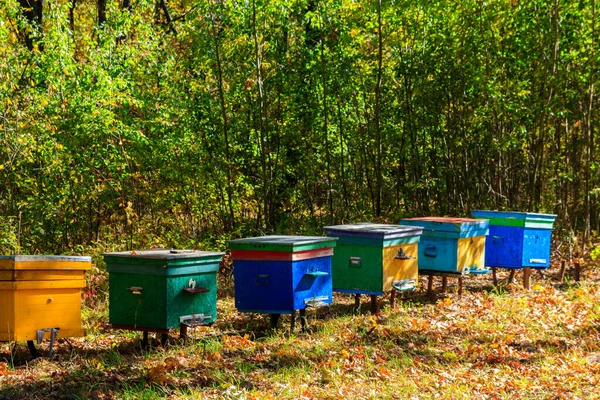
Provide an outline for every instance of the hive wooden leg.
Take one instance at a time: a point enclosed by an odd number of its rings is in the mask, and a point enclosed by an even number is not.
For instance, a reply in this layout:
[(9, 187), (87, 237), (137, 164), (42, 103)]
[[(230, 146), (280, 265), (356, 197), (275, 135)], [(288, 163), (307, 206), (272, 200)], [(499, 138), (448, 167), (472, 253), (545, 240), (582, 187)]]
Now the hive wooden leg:
[(275, 329), (277, 327), (280, 316), (280, 314), (270, 314), (270, 322), (271, 328)]
[(376, 314), (378, 312), (378, 308), (377, 295), (371, 295), (371, 312), (372, 314)]
[(508, 279), (508, 284), (512, 284), (514, 280), (516, 270), (515, 269), (511, 269), (510, 272)]
[(528, 267), (524, 267), (523, 270), (523, 280), (525, 290), (530, 288), (530, 279), (531, 269)]
[(164, 347), (168, 344), (168, 341), (169, 337), (168, 333), (162, 333), (161, 336), (160, 340), (161, 342), (161, 346)]
[(446, 293), (447, 289), (448, 278), (444, 276), (443, 278), (442, 276), (442, 286), (441, 291), (442, 293)]
[(359, 310), (360, 306), (360, 294), (355, 294), (354, 297), (354, 311), (356, 314)]
[(433, 297), (433, 276), (431, 275), (429, 275), (428, 279), (428, 283), (427, 296), (431, 298)]
[(492, 267), (492, 273), (493, 281), (493, 285), (496, 286), (498, 285), (497, 276), (497, 269), (496, 267)]
[(33, 359), (38, 358), (39, 356), (39, 354), (32, 340), (28, 340), (27, 343), (28, 348), (31, 354)]
[(393, 288), (390, 297), (390, 308), (393, 309), (395, 308), (396, 290), (394, 289)]
[(149, 335), (148, 331), (143, 331), (142, 343), (142, 347), (145, 348), (147, 348), (149, 344), (149, 342), (148, 335)]
[(299, 311), (300, 317), (301, 328), (302, 332), (306, 332), (306, 327), (307, 323), (306, 316), (306, 309), (302, 309)]
[(180, 324), (180, 339), (183, 339), (184, 343), (184, 345), (187, 341), (187, 325), (183, 324)]
[(294, 310), (291, 314), (291, 333), (293, 333), (295, 329), (296, 311)]
[(458, 293), (459, 297), (462, 297), (463, 289), (463, 279), (464, 278), (460, 277), (458, 279)]

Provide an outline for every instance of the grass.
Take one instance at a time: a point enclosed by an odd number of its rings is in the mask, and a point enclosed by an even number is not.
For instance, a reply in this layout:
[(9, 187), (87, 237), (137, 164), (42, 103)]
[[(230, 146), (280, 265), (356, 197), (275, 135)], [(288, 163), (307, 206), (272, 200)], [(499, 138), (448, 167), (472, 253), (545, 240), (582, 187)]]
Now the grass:
[(477, 398), (502, 399), (600, 398), (597, 387), (600, 382), (600, 280), (590, 268), (582, 284), (558, 284), (551, 275), (534, 283), (528, 292), (515, 285), (492, 288), (489, 277), (472, 278), (461, 299), (453, 291), (430, 302), (421, 288), (391, 310), (388, 297), (381, 300), (381, 311), (376, 317), (369, 314), (366, 299), (359, 314), (352, 312), (353, 298), (337, 294), (331, 307), (308, 312), (308, 332), (289, 332), (289, 317), (283, 317), (277, 330), (270, 330), (268, 318), (262, 315), (236, 313), (228, 282), (222, 282), (218, 322), (212, 327), (193, 330), (186, 345), (173, 336), (167, 349), (160, 347), (158, 337), (151, 340), (151, 349), (142, 350), (140, 333), (106, 330), (107, 308), (104, 303), (94, 306), (88, 298), (83, 314), (88, 334), (86, 338), (72, 339), (73, 352), (66, 342), (59, 342), (55, 357), (31, 360), (24, 344), (19, 344), (12, 361), (8, 343), (0, 346), (0, 398), (132, 399), (179, 398), (267, 399), (330, 398), (472, 399)]

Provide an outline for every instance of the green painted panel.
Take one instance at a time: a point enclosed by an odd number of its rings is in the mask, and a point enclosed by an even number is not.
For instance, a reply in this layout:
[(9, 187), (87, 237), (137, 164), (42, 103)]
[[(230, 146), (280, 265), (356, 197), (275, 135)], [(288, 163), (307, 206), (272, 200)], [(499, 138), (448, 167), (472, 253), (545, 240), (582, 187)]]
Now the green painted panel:
[(107, 260), (107, 272), (112, 273), (137, 274), (142, 274), (160, 276), (172, 276), (187, 275), (195, 273), (217, 273), (219, 266), (219, 261), (203, 264), (181, 265), (173, 267), (162, 264), (138, 264), (129, 262), (127, 263), (115, 263), (111, 260)]
[(291, 236), (277, 235), (265, 236), (259, 237), (238, 239), (228, 241), (228, 247), (232, 250), (257, 250), (283, 252), (294, 252), (318, 249), (335, 247), (337, 238), (329, 237)]
[(381, 247), (365, 246), (359, 246), (347, 244), (339, 244), (334, 253), (332, 260), (332, 268), (333, 290), (339, 289), (350, 290), (357, 290), (375, 292), (383, 292), (383, 273), (382, 269), (383, 259), (383, 252)]
[(490, 220), (489, 218), (490, 224), (490, 225), (495, 226), (503, 226), (524, 227), (525, 225), (525, 220), (523, 219), (501, 218), (491, 218)]
[[(195, 314), (211, 315), (211, 319), (205, 319), (204, 322), (213, 322), (216, 320), (217, 306), (216, 302), (217, 298), (217, 285), (216, 274), (191, 274), (193, 275), (180, 276), (173, 278), (167, 280), (166, 294), (167, 302), (167, 328), (179, 327), (180, 324), (179, 317)], [(209, 290), (208, 292), (198, 293), (194, 294), (186, 292), (184, 288), (188, 287), (190, 279), (196, 281), (196, 288), (205, 288)]]
[[(109, 320), (112, 325), (123, 325), (139, 327), (156, 328), (165, 328), (166, 322), (165, 279), (157, 276), (126, 274), (114, 274), (109, 274)], [(138, 287), (144, 288), (140, 294), (135, 294), (127, 288)]]
[(166, 267), (170, 268), (177, 267), (192, 266), (210, 264), (218, 263), (221, 261), (222, 255), (217, 255), (200, 259), (181, 258), (181, 259), (166, 260), (145, 258), (133, 258), (117, 257), (106, 255), (104, 258), (108, 266), (112, 264), (115, 269), (122, 265), (132, 265), (154, 267)]

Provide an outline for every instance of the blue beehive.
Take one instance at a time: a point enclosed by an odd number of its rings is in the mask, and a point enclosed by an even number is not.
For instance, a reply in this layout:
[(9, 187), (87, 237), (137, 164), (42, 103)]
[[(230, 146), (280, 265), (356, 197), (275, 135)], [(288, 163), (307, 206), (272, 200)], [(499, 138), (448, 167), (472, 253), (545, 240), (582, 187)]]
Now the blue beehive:
[(400, 221), (401, 225), (422, 226), (423, 230), (419, 246), (418, 263), (419, 273), (426, 271), (455, 274), (482, 273), (489, 272), (485, 267), (485, 242), (488, 231), (488, 221), (464, 218), (426, 217), (404, 219)]
[(472, 212), (473, 217), (490, 219), (489, 237), (486, 246), (486, 255), (485, 262), (488, 267), (517, 268), (527, 267), (542, 269), (548, 268), (550, 261), (550, 255), (551, 233), (556, 215), (535, 213), (503, 211), (485, 211), (477, 210)]
[(234, 266), (235, 305), (238, 311), (277, 314), (294, 314), (296, 310), (303, 310), (308, 306), (330, 304), (332, 299), (331, 261), (337, 238), (325, 237), (279, 236), (265, 236), (228, 241)]

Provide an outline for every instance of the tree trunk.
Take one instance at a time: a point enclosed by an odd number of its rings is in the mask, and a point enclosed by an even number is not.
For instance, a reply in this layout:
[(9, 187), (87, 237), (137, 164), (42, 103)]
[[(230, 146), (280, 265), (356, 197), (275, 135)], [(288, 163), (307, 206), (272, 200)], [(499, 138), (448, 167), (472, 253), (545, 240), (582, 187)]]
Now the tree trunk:
[[(38, 36), (41, 36), (43, 27), (42, 25), (43, 19), (43, 0), (18, 0), (24, 16), (33, 28), (33, 32), (31, 34), (25, 29), (21, 31), (22, 36), (27, 47), (30, 51), (33, 50), (34, 42), (38, 40)], [(41, 46), (39, 50), (44, 50)]]
[(215, 19), (213, 15), (213, 40), (217, 65), (218, 79), (218, 86), (221, 111), (223, 136), (225, 148), (225, 160), (226, 166), (227, 186), (226, 190), (227, 196), (228, 211), (229, 216), (226, 225), (229, 228), (233, 228), (235, 221), (234, 211), (232, 203), (232, 182), (231, 163), (229, 139), (228, 128), (228, 124), (226, 104), (224, 94), (222, 70), (220, 51), (220, 44), (218, 36), (219, 35), (218, 28), (215, 23)]
[(98, 26), (102, 27), (105, 24), (106, 20), (106, 0), (97, 0), (97, 18)]
[(380, 102), (382, 75), (382, 50), (383, 46), (382, 27), (382, 19), (381, 12), (382, 0), (377, 0), (377, 17), (378, 23), (377, 27), (378, 31), (378, 48), (377, 61), (378, 65), (377, 72), (377, 79), (375, 89), (375, 140), (376, 150), (375, 171), (376, 177), (375, 200), (375, 212), (376, 216), (381, 216), (381, 211), (382, 184), (382, 145), (380, 116), (381, 112)]

